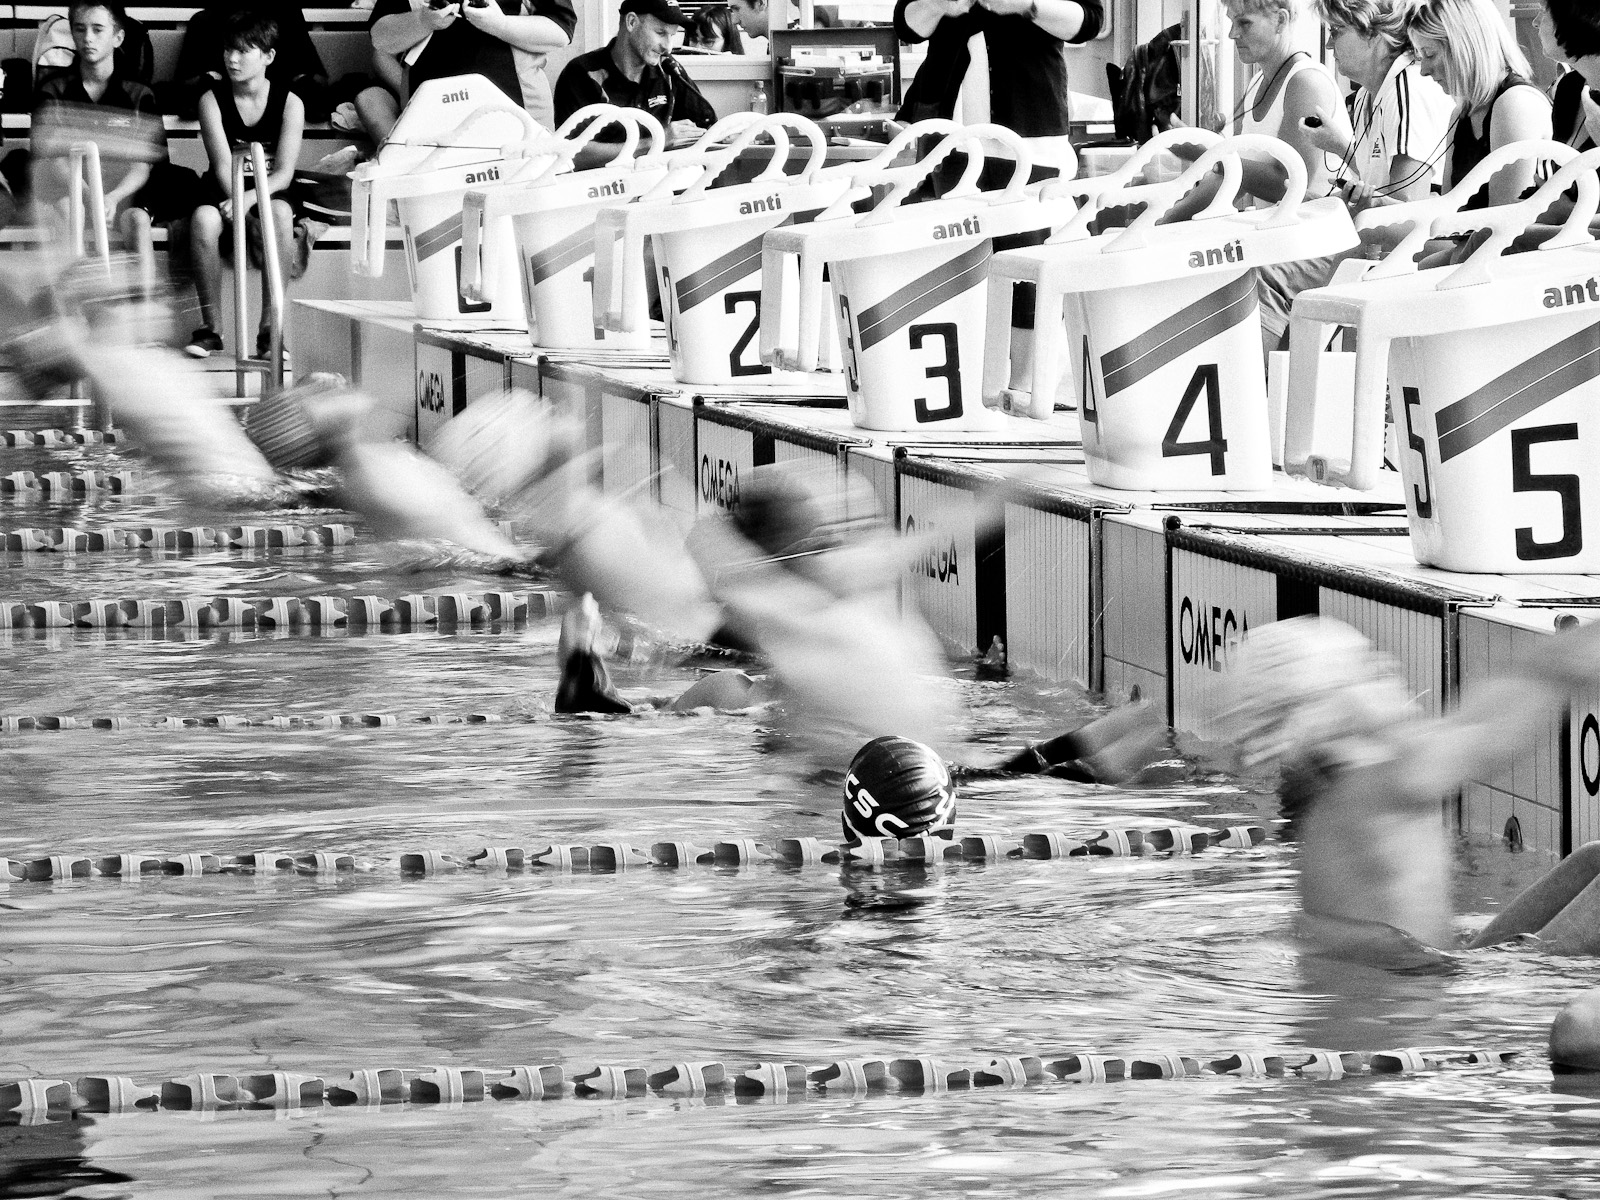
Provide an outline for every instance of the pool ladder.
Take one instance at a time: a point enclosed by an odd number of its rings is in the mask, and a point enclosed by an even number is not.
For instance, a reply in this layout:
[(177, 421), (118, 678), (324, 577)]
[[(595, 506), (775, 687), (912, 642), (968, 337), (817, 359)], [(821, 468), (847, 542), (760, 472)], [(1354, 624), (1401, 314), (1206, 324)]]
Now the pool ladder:
[[(276, 216), (272, 207), (265, 147), (260, 143), (253, 143), (235, 153), (232, 163), (233, 196), (243, 195), (247, 176), (262, 181), (257, 206), (262, 233), (263, 269), (266, 275), (270, 347), (266, 360), (245, 357), (244, 350), (249, 345), (247, 232), (245, 221), (233, 221), (234, 277), (234, 317), (236, 398), (245, 398), (248, 375), (263, 374), (265, 387), (279, 391), (284, 384), (283, 335), (286, 311), (285, 286), (277, 253)], [(85, 256), (86, 233), (92, 238), (93, 254), (110, 273), (110, 252), (99, 147), (94, 141), (82, 141), (70, 147), (69, 253), (75, 260)], [(137, 246), (142, 297), (148, 302), (155, 296), (154, 246), (145, 228)], [(109, 414), (97, 414), (97, 428), (109, 427)], [(81, 396), (81, 383), (73, 383), (73, 397)]]

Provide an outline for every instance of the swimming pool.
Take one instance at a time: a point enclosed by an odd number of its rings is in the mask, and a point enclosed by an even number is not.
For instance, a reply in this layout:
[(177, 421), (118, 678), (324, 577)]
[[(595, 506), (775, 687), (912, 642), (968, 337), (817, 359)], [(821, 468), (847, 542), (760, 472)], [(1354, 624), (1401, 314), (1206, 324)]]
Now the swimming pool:
[[(0, 1128), (0, 1194), (148, 1195), (329, 1194), (837, 1195), (1099, 1195), (1585, 1194), (1592, 1190), (1597, 1096), (1557, 1090), (1539, 1051), (1552, 1014), (1575, 990), (1600, 983), (1595, 965), (1514, 948), (1473, 955), (1453, 977), (1387, 977), (1301, 964), (1289, 939), (1294, 853), (1273, 844), (1182, 858), (1013, 861), (860, 871), (825, 865), (631, 869), (615, 875), (468, 871), (404, 880), (391, 867), (308, 877), (292, 873), (17, 883), (0, 897), (0, 1078), (124, 1073), (144, 1083), (195, 1072), (340, 1074), (361, 1067), (797, 1062), (926, 1055), (979, 1064), (995, 1056), (1090, 1050), (1200, 1055), (1303, 1046), (1484, 1045), (1532, 1052), (1512, 1065), (1338, 1080), (1195, 1078), (852, 1096), (810, 1091), (783, 1104), (725, 1096), (108, 1116)], [(0, 784), (9, 802), (0, 855), (336, 850), (376, 864), (422, 848), (464, 857), (483, 846), (837, 835), (838, 793), (751, 716), (552, 719), (556, 624), (535, 621), (406, 631), (13, 631), (1, 715), (129, 716), (134, 729), (0, 733)], [(355, 543), (292, 555), (237, 551), (6, 556), (4, 595), (389, 595), (535, 586), (466, 570), (406, 572), (358, 527)], [(960, 802), (963, 831), (1083, 830), (1185, 821), (1215, 827), (1270, 817), (1268, 797), (1202, 767), (1173, 767), (1159, 785), (1135, 791), (1035, 781), (970, 784)], [(974, 759), (1089, 711), (1074, 689), (960, 677)], [(1485, 912), (1548, 865), (1534, 855), (1461, 844), (1461, 909)], [(159, 715), (308, 716), (391, 713), (393, 727), (149, 729)], [(49, 506), (57, 524), (171, 517), (160, 493)], [(694, 672), (646, 646), (616, 671), (623, 688), (670, 693)], [(3, 470), (75, 469), (121, 450), (0, 450)], [(0, 498), (6, 526), (46, 524), (33, 498)], [(494, 724), (423, 724), (416, 717), (503, 716)], [(281, 519), (336, 521), (320, 510)]]

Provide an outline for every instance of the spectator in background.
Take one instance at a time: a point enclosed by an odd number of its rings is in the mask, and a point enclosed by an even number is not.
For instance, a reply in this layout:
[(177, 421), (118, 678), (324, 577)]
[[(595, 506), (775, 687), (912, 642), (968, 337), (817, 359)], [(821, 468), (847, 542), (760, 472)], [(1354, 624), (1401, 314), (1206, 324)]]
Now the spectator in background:
[[(1103, 20), (1102, 0), (897, 0), (893, 23), (901, 42), (928, 42), (927, 56), (908, 90), (897, 118), (905, 122), (935, 117), (951, 118), (970, 63), (968, 44), (973, 36), (982, 34), (989, 61), (989, 119), (1031, 140), (1037, 163), (1054, 168), (1070, 160), (1068, 94), (1065, 46), (1089, 41), (1099, 33)], [(1060, 146), (1059, 158), (1051, 153)]]
[(769, 53), (768, 41), (769, 23), (767, 0), (729, 0), (729, 6), (735, 21), (741, 29), (743, 48), (741, 53), (764, 56)]
[(218, 66), (224, 53), (227, 24), (236, 13), (252, 9), (271, 16), (278, 28), (278, 49), (268, 75), (274, 83), (283, 83), (301, 99), (308, 121), (321, 122), (329, 116), (329, 81), (300, 6), (249, 0), (209, 0), (189, 21), (171, 83), (161, 90), (165, 113), (189, 119), (196, 119), (201, 98), (224, 78)]
[(1322, 107), (1300, 122), (1308, 141), (1340, 162), (1335, 179), (1354, 209), (1364, 208), (1376, 198), (1403, 201), (1425, 198), (1441, 179), (1453, 103), (1433, 79), (1424, 78), (1408, 47), (1407, 30), (1414, 0), (1317, 0), (1318, 9), (1326, 24), (1339, 73), (1359, 86), (1350, 108), (1354, 139), (1342, 139), (1332, 113)]
[(413, 7), (412, 0), (377, 0), (369, 27), (375, 51), (380, 55), (398, 55), (406, 68), (406, 95), (420, 83), (433, 79), (473, 73), (484, 75), (525, 108), (540, 126), (555, 128), (555, 113), (550, 84), (544, 69), (548, 52), (568, 46), (578, 18), (570, 0), (495, 0), (444, 0), (437, 6)]
[(1600, 86), (1600, 10), (1589, 0), (1544, 0), (1538, 28), (1546, 56), (1570, 66), (1557, 82), (1552, 98), (1554, 137), (1584, 151), (1600, 143), (1600, 105), (1590, 92)]
[[(277, 253), (285, 278), (290, 278), (294, 252), (294, 211), (283, 197), (295, 171), (304, 125), (304, 105), (284, 81), (272, 79), (268, 72), (275, 58), (278, 28), (273, 18), (244, 9), (230, 16), (223, 32), (224, 50), (219, 58), (226, 77), (202, 97), (199, 106), (201, 130), (210, 168), (201, 185), (202, 201), (191, 218), (190, 251), (204, 324), (194, 332), (185, 352), (201, 359), (224, 348), (216, 323), (221, 281), (222, 256), (232, 252), (232, 222), (247, 220), (258, 199), (253, 180), (244, 196), (233, 194), (232, 164), (234, 153), (255, 141), (265, 146), (270, 162), (269, 181), (277, 236), (275, 246), (263, 246), (258, 214), (253, 223), (252, 252)], [(264, 357), (271, 345), (266, 271), (262, 272), (262, 322), (257, 336), (256, 357)], [(245, 347), (235, 348), (242, 358)]]
[(63, 230), (68, 216), (71, 144), (89, 139), (100, 147), (107, 221), (130, 244), (146, 244), (151, 223), (163, 223), (188, 214), (188, 200), (174, 174), (193, 174), (172, 167), (168, 161), (164, 127), (152, 89), (123, 75), (116, 54), (124, 39), (123, 10), (118, 0), (74, 0), (67, 11), (75, 47), (74, 64), (51, 72), (36, 87), (32, 134), (36, 202), (48, 209)]
[[(1446, 159), (1445, 188), (1454, 187), (1493, 150), (1520, 141), (1552, 137), (1551, 104), (1530, 80), (1531, 68), (1491, 0), (1425, 0), (1414, 16), (1409, 33), (1412, 47), (1423, 74), (1437, 80), (1456, 102), (1453, 140)], [(1529, 159), (1501, 170), (1465, 207), (1472, 209), (1513, 202), (1535, 184), (1536, 161)]]
[(689, 27), (684, 49), (709, 53), (744, 54), (741, 27), (727, 4), (716, 4), (701, 10), (695, 17)]
[[(618, 34), (607, 45), (569, 61), (556, 84), (556, 117), (560, 123), (585, 106), (599, 102), (640, 109), (654, 115), (668, 135), (669, 144), (681, 144), (697, 139), (702, 131), (716, 122), (716, 112), (669, 52), (673, 31), (690, 23), (674, 0), (622, 0)], [(592, 144), (577, 164), (584, 168), (615, 157), (621, 132), (614, 127), (599, 136), (606, 144)]]

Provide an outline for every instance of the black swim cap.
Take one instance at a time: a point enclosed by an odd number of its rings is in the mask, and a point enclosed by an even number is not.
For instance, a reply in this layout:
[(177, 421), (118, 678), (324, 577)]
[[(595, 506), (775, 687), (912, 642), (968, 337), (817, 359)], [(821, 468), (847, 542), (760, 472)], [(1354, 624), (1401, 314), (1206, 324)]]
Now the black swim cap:
[(314, 469), (332, 465), (337, 447), (336, 442), (319, 424), (311, 406), (329, 397), (340, 396), (350, 390), (343, 377), (329, 373), (316, 373), (292, 387), (262, 399), (251, 408), (244, 427), (247, 435), (275, 470)]
[(909, 837), (933, 832), (948, 837), (955, 818), (956, 790), (949, 771), (939, 755), (926, 745), (898, 736), (883, 736), (870, 741), (856, 754), (845, 777), (842, 821), (845, 837), (852, 845), (867, 837)]

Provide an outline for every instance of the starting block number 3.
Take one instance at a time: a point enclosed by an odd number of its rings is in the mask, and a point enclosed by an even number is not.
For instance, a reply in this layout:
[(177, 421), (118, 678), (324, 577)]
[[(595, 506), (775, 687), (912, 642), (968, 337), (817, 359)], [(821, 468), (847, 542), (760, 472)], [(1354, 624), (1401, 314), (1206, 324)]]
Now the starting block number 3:
[[(940, 362), (923, 367), (925, 379), (943, 381), (937, 389), (943, 396), (921, 395), (913, 398), (913, 408), (916, 420), (921, 424), (960, 419), (964, 413), (958, 328), (954, 321), (910, 324), (906, 332), (910, 352), (931, 351), (937, 342), (941, 355)], [(858, 351), (853, 331), (848, 300), (841, 295), (838, 300), (843, 332), (843, 349), (848, 385), (851, 392), (859, 394)]]

